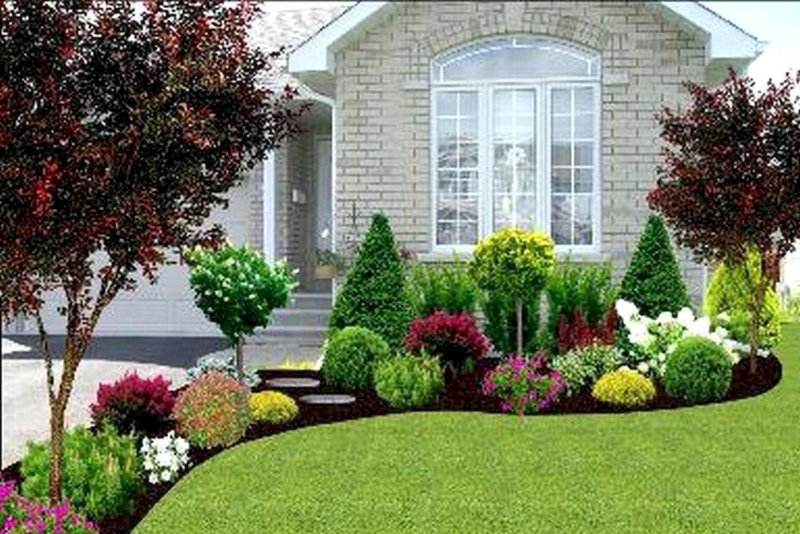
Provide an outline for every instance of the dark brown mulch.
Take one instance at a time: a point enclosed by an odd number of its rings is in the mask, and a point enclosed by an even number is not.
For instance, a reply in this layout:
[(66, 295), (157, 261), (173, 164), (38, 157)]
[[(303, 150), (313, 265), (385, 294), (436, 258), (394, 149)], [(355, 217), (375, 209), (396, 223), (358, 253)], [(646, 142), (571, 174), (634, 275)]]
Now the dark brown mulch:
[[(300, 403), (300, 415), (293, 421), (279, 426), (260, 423), (251, 426), (242, 442), (249, 441), (304, 427), (388, 414), (398, 412), (392, 409), (371, 390), (350, 392), (356, 397), (355, 403), (343, 405), (310, 405)], [(499, 402), (495, 399), (485, 397), (481, 392), (480, 383), (485, 372), (495, 366), (498, 360), (487, 360), (478, 363), (473, 371), (462, 375), (456, 380), (451, 379), (444, 395), (435, 404), (418, 411), (475, 411), (499, 414)], [(754, 396), (768, 391), (780, 381), (782, 370), (780, 362), (774, 355), (759, 361), (758, 371), (754, 376), (749, 373), (748, 363), (746, 359), (734, 366), (732, 386), (723, 402)], [(135, 499), (133, 513), (127, 516), (104, 519), (99, 522), (100, 534), (118, 534), (129, 533), (147, 513), (167, 492), (173, 484), (165, 485), (147, 485), (145, 491)], [(605, 413), (628, 411), (607, 407), (596, 402), (587, 390), (572, 397), (562, 399), (549, 415), (596, 412)], [(657, 388), (657, 396), (651, 404), (641, 410), (673, 409), (686, 406), (685, 402), (667, 397), (661, 388)], [(320, 378), (319, 373), (312, 371), (261, 371), (262, 380), (280, 377), (305, 377)], [(280, 390), (296, 399), (308, 393), (343, 393), (339, 389), (323, 383), (317, 388)], [(193, 468), (223, 450), (217, 448), (209, 450), (191, 449), (190, 455)], [(9, 466), (2, 471), (2, 479), (21, 481), (18, 462)], [(172, 429), (172, 424), (165, 424), (163, 428), (153, 431), (151, 435), (163, 435)], [(276, 388), (268, 388), (261, 384), (254, 391)]]

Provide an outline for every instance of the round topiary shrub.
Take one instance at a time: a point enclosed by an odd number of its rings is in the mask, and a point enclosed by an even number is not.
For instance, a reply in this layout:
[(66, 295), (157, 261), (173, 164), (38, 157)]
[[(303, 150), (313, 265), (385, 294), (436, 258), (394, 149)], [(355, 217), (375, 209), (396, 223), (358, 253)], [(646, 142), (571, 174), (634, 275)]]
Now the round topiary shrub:
[(655, 397), (655, 388), (652, 380), (635, 371), (627, 369), (621, 369), (604, 374), (595, 384), (592, 390), (593, 397), (601, 402), (616, 406), (631, 407), (644, 406)]
[(731, 360), (725, 349), (713, 341), (700, 337), (687, 337), (680, 341), (674, 351), (667, 357), (664, 385), (667, 394), (673, 397), (680, 398), (692, 403), (704, 402), (722, 399), (729, 389), (732, 378)]
[(321, 370), (322, 375), (325, 381), (333, 385), (347, 388), (364, 389), (372, 386), (375, 363), (388, 357), (390, 352), (388, 344), (381, 336), (366, 328), (354, 326), (345, 328), (335, 333), (326, 343), (324, 351), (324, 359)]
[(250, 422), (249, 390), (234, 379), (221, 373), (211, 372), (200, 377), (179, 395), (174, 410), (177, 432), (183, 436), (194, 446), (207, 449), (219, 446), (230, 446), (243, 437)]
[(295, 401), (290, 397), (282, 393), (274, 391), (263, 391), (250, 395), (249, 403), (251, 415), (253, 421), (266, 422), (276, 424), (281, 424), (293, 420), (299, 413), (299, 409)]
[(436, 358), (425, 356), (402, 355), (401, 357), (384, 360), (377, 364), (375, 372), (375, 388), (379, 397), (387, 401), (392, 407), (402, 409), (410, 409), (427, 405), (435, 401), (444, 390), (444, 379), (442, 370)]

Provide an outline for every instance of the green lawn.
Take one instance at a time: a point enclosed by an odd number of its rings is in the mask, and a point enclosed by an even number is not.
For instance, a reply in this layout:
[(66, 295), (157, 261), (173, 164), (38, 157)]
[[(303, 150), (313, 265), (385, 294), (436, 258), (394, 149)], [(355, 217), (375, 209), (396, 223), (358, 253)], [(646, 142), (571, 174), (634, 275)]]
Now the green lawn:
[(800, 528), (800, 325), (786, 326), (780, 354), (784, 364), (784, 379), (777, 388), (761, 397), (715, 406), (640, 414), (517, 418), (513, 416), (460, 413), (407, 414), (306, 429), (235, 447), (192, 471), (151, 512), (135, 533), (362, 533), (649, 532), (789, 532)]

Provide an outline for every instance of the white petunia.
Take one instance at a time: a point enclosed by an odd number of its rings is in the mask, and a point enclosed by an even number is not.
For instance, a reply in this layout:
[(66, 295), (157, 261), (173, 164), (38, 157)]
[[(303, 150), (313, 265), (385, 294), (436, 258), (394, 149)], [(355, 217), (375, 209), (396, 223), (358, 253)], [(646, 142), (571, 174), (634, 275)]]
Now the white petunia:
[(678, 312), (677, 317), (677, 322), (682, 326), (687, 329), (693, 324), (695, 320), (694, 315), (691, 309), (687, 307), (684, 307)]
[(159, 482), (159, 478), (157, 474), (154, 472), (149, 474), (148, 479), (149, 483), (153, 484), (157, 484)]
[(646, 362), (642, 362), (638, 364), (637, 369), (641, 374), (646, 375), (650, 370), (649, 366)]
[(173, 476), (172, 472), (168, 470), (164, 470), (161, 474), (161, 480), (165, 482), (167, 482), (171, 480)]

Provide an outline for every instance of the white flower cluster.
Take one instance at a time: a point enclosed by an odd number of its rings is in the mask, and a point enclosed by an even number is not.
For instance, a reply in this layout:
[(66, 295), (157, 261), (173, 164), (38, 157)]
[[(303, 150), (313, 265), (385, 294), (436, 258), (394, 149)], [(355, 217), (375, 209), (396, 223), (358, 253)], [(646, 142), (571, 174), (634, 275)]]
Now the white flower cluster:
[(152, 439), (144, 437), (140, 450), (143, 460), (143, 466), (148, 475), (148, 481), (152, 484), (173, 481), (182, 470), (186, 468), (189, 462), (189, 441), (175, 435), (174, 431), (170, 431), (165, 437)]

